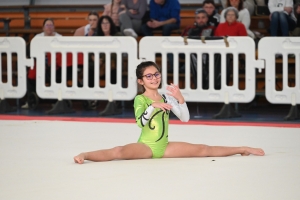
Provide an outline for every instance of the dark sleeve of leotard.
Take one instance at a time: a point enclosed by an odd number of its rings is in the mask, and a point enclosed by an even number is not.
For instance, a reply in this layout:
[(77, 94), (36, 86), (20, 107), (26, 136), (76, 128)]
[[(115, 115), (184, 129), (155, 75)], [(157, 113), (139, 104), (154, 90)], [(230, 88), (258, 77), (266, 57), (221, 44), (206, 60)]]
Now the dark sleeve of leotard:
[(149, 106), (146, 101), (146, 100), (143, 96), (139, 95), (135, 97), (134, 102), (134, 111), (137, 125), (141, 128), (145, 126), (149, 120), (154, 110), (154, 107), (149, 104)]

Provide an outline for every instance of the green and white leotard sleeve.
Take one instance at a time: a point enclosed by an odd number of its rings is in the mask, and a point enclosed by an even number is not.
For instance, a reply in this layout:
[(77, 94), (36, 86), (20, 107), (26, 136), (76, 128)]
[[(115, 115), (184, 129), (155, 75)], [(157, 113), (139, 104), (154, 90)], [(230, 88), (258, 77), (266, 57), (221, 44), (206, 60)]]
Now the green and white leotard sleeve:
[(162, 95), (166, 103), (167, 103), (173, 106), (172, 107), (171, 111), (183, 122), (188, 122), (190, 117), (188, 108), (186, 103), (184, 102), (183, 104), (179, 104), (177, 100), (173, 97), (168, 95)]

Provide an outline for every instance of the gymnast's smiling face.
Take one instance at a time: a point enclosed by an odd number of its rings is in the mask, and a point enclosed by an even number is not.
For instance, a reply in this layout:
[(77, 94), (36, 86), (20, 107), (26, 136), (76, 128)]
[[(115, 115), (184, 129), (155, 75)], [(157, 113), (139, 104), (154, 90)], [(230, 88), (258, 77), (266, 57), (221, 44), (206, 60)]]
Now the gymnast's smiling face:
[(155, 90), (159, 88), (161, 81), (161, 74), (158, 69), (154, 66), (148, 66), (144, 71), (142, 79), (138, 79), (141, 81), (139, 83), (145, 87), (145, 89)]

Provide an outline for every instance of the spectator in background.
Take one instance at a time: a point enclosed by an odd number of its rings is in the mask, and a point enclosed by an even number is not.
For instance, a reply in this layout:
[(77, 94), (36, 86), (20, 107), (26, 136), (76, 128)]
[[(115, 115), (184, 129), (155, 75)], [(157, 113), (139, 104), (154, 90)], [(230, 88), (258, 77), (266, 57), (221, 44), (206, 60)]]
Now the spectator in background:
[[(97, 31), (97, 36), (121, 36), (121, 34), (117, 29), (111, 17), (107, 16), (103, 16), (98, 20)], [(94, 87), (94, 55), (91, 55), (89, 59), (89, 87)], [(116, 83), (116, 58), (115, 54), (111, 54), (111, 83)], [(104, 80), (105, 78), (105, 67), (98, 66), (100, 67), (99, 74), (100, 79)], [(99, 56), (100, 60), (99, 65), (105, 65), (105, 56), (106, 55), (102, 54)]]
[(93, 11), (88, 14), (88, 24), (79, 28), (75, 31), (74, 36), (95, 36), (96, 34), (97, 23), (99, 18), (99, 16), (97, 12)]
[(217, 36), (247, 36), (247, 32), (245, 26), (241, 23), (237, 21), (238, 17), (239, 17), (239, 13), (237, 9), (233, 7), (228, 7), (230, 8), (227, 8), (224, 14), (225, 16), (226, 21), (224, 23), (220, 23), (218, 27), (217, 27), (214, 35)]
[(43, 23), (43, 32), (40, 33), (35, 35), (35, 37), (44, 36), (63, 36), (61, 35), (56, 32), (55, 33), (55, 28), (53, 19), (49, 18), (46, 18)]
[[(26, 109), (30, 108), (31, 105), (28, 104), (29, 100), (29, 95), (34, 92), (35, 94), (36, 82), (36, 62), (34, 62), (34, 66), (33, 69), (29, 69), (27, 76), (27, 98), (26, 103), (20, 108)], [(53, 19), (49, 18), (46, 18), (43, 22), (43, 32), (40, 33), (35, 35), (35, 37), (54, 36), (58, 37), (63, 36), (55, 31), (55, 28)], [(45, 66), (40, 66), (42, 67), (46, 67), (46, 81), (49, 80), (50, 76), (50, 69), (48, 65), (47, 58), (46, 56), (45, 62)]]
[[(243, 5), (243, 1), (241, 0), (227, 0), (227, 7), (233, 7), (237, 9), (238, 11), (238, 17), (237, 21), (243, 23), (247, 31), (247, 35), (251, 37), (251, 38), (255, 38), (255, 36), (253, 32), (249, 30), (249, 29), (251, 22), (250, 14), (248, 10), (249, 9), (244, 8)], [(226, 12), (227, 8), (221, 12), (221, 17), (220, 22), (222, 23), (226, 21), (224, 13)]]
[[(215, 32), (215, 36), (247, 36), (247, 32), (245, 26), (241, 23), (237, 21), (239, 13), (237, 9), (233, 7), (228, 7), (224, 13), (226, 21), (224, 23), (220, 23), (216, 29)], [(220, 89), (221, 87), (221, 61), (220, 59), (214, 63), (217, 63), (217, 68), (215, 68), (215, 89)], [(228, 61), (233, 59), (231, 57), (228, 53), (226, 56), (227, 63), (226, 72), (226, 80), (228, 85), (229, 83), (231, 71), (231, 67), (228, 66)]]
[(153, 34), (153, 30), (160, 29), (162, 30), (162, 35), (165, 36), (170, 36), (173, 29), (174, 30), (179, 29), (180, 25), (180, 5), (178, 0), (150, 0), (150, 20), (146, 22), (148, 23), (142, 25), (142, 31), (145, 36), (152, 36)]
[(98, 21), (97, 28), (97, 32), (96, 36), (121, 36), (121, 34), (118, 30), (111, 17), (107, 16), (102, 16)]
[(121, 4), (121, 8), (122, 10), (119, 14), (119, 18), (121, 31), (124, 35), (131, 36), (135, 38), (137, 38), (138, 34), (136, 34), (141, 32), (142, 19), (144, 16), (148, 7), (147, 0), (122, 0)]
[[(200, 8), (195, 11), (195, 22), (193, 26), (188, 27), (183, 31), (182, 36), (200, 36), (198, 37), (204, 36), (206, 37), (213, 36), (215, 28), (215, 26), (211, 24), (209, 24), (209, 16), (205, 9), (204, 8)], [(202, 83), (203, 89), (208, 89), (208, 75), (209, 77), (208, 70), (208, 55), (203, 53), (202, 58)], [(199, 67), (197, 65), (197, 58), (196, 54), (191, 54), (190, 56), (191, 62), (190, 64), (191, 68), (191, 72), (193, 75), (194, 84), (197, 85), (197, 72)], [(184, 70), (183, 66), (182, 68), (181, 66), (180, 71), (184, 71)], [(179, 54), (179, 58), (180, 57), (184, 54)]]
[[(122, 36), (122, 35), (118, 30), (113, 21), (111, 17), (107, 16), (101, 16), (98, 22), (97, 29), (97, 36)], [(100, 53), (99, 58), (99, 86), (103, 87), (103, 85), (101, 85), (105, 82), (106, 66), (106, 57), (104, 53)], [(117, 59), (116, 54), (112, 53), (110, 55), (110, 66), (109, 68), (111, 72), (110, 73), (110, 80), (111, 84), (116, 84), (117, 80)], [(91, 56), (89, 62), (89, 87), (94, 87), (94, 71), (95, 67), (94, 56)], [(112, 113), (107, 113), (105, 108), (105, 110), (104, 111), (99, 114), (101, 115), (111, 115)], [(117, 102), (113, 100), (113, 104), (117, 106)], [(107, 104), (107, 109), (109, 106), (109, 104)]]
[[(255, 1), (256, 1), (259, 6), (260, 2), (266, 2), (267, 0), (243, 0), (243, 4), (244, 8), (247, 8), (250, 14), (250, 15), (254, 15), (253, 14), (255, 10), (255, 3), (256, 5)], [(227, 6), (227, 0), (220, 0), (221, 3), (223, 8), (225, 9)]]
[(183, 36), (212, 36), (215, 28), (216, 27), (210, 24), (209, 23), (209, 16), (205, 9), (200, 8), (195, 11), (195, 20), (194, 25), (186, 27), (183, 32), (182, 35)]
[(297, 21), (296, 28), (291, 32), (291, 36), (300, 36), (300, 3), (296, 3), (296, 5), (294, 7), (294, 12), (296, 16)]
[(119, 14), (121, 7), (120, 9), (121, 1), (122, 0), (111, 0), (113, 1), (109, 4), (104, 5), (104, 11), (102, 15), (103, 16), (107, 16), (111, 17), (111, 18), (113, 21), (118, 31), (120, 31), (120, 29)]
[[(268, 6), (271, 14), (270, 15), (270, 19), (271, 21), (270, 26), (271, 36), (280, 36), (278, 35), (285, 36), (289, 36), (289, 31), (293, 31), (295, 29), (296, 25), (296, 18), (293, 12), (293, 0), (271, 0), (273, 1), (269, 1)], [(279, 33), (280, 30), (280, 35)]]
[(208, 25), (212, 26), (217, 27), (220, 21), (220, 16), (217, 11), (216, 8), (214, 1), (215, 0), (205, 0), (203, 3), (203, 8), (206, 12), (208, 15)]

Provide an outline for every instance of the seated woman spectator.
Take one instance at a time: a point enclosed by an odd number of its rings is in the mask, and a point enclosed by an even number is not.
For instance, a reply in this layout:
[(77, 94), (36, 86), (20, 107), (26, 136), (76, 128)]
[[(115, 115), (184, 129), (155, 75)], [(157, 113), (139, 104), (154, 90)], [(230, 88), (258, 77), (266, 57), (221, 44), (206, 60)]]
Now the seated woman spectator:
[(289, 36), (289, 31), (293, 31), (296, 26), (296, 17), (294, 16), (293, 9), (293, 0), (271, 0), (273, 1), (269, 1), (268, 6), (271, 14), (270, 15), (270, 21), (271, 19), (270, 28), (271, 36), (280, 36), (278, 35), (285, 36)]
[[(121, 36), (121, 33), (117, 31), (117, 29), (111, 17), (107, 16), (103, 16), (99, 18), (97, 26), (97, 32), (96, 36)], [(92, 53), (89, 57), (89, 87), (94, 87), (94, 56)], [(99, 62), (100, 68), (99, 73), (100, 80), (104, 80), (105, 78), (105, 66), (104, 68), (105, 62), (105, 57), (104, 53), (99, 55), (100, 60)], [(116, 62), (116, 58), (114, 55), (116, 54), (111, 54), (111, 83), (116, 83), (116, 66), (114, 63)]]
[(35, 35), (35, 37), (44, 36), (61, 36), (61, 34), (57, 34), (59, 33), (55, 32), (55, 28), (53, 19), (49, 18), (46, 18), (43, 23), (43, 32), (40, 33)]
[(128, 36), (133, 36), (131, 37), (137, 38), (137, 33), (141, 32), (142, 19), (146, 12), (148, 6), (147, 4), (147, 0), (122, 0), (121, 4), (121, 8), (122, 10), (119, 14), (119, 18), (121, 29), (121, 33)]
[[(233, 7), (237, 9), (238, 11), (238, 17), (237, 21), (243, 23), (247, 31), (248, 36), (252, 37), (250, 38), (255, 38), (255, 36), (253, 32), (249, 30), (250, 25), (251, 21), (250, 14), (248, 10), (249, 9), (244, 8), (242, 0), (227, 0), (227, 7)], [(221, 16), (220, 23), (226, 22), (224, 13), (226, 12), (227, 8), (221, 12)]]
[(97, 26), (97, 32), (96, 36), (121, 36), (121, 34), (118, 30), (111, 17), (107, 16), (103, 16), (99, 18)]
[[(36, 82), (36, 63), (35, 61), (33, 69), (29, 69), (27, 77), (27, 99), (26, 103), (21, 107), (24, 109), (33, 108), (32, 106), (33, 104), (28, 105), (29, 97), (29, 93), (30, 95), (33, 91), (35, 94)], [(54, 36), (58, 37), (63, 36), (55, 31), (55, 28), (53, 19), (49, 18), (46, 18), (43, 22), (43, 32), (40, 33), (35, 35), (35, 37)], [(46, 77), (50, 78), (50, 73), (49, 68), (46, 68), (47, 71), (48, 69), (48, 74), (47, 72)], [(47, 67), (47, 57), (45, 61), (45, 66), (42, 67)]]
[[(101, 16), (98, 22), (97, 29), (97, 36), (120, 36), (122, 35), (117, 29), (112, 19), (108, 16)], [(105, 83), (106, 66), (105, 65), (106, 63), (105, 58), (106, 60), (105, 54), (101, 53), (100, 52), (99, 59), (99, 84), (102, 88), (103, 81)], [(117, 65), (117, 59), (116, 54), (112, 53), (111, 52), (110, 61), (110, 65), (111, 63), (110, 70), (111, 70), (110, 75), (111, 73), (110, 80), (111, 84), (116, 84), (117, 80), (117, 71), (116, 67)], [(95, 70), (94, 56), (90, 56), (89, 61), (89, 75), (88, 73), (89, 81), (89, 87), (94, 87), (94, 68)], [(110, 107), (110, 103), (108, 103), (106, 109), (99, 114), (101, 115), (105, 115), (118, 114), (116, 113), (120, 111), (114, 110), (115, 113), (111, 113), (111, 110), (106, 110)], [(117, 104), (114, 100), (111, 105), (114, 105), (111, 107), (117, 107)]]
[(238, 17), (239, 17), (239, 13), (237, 9), (233, 7), (228, 7), (230, 8), (227, 8), (224, 14), (226, 19), (227, 20), (223, 23), (220, 23), (216, 29), (214, 35), (217, 36), (247, 36), (247, 32), (245, 26), (241, 23), (237, 21)]
[(111, 0), (113, 1), (109, 4), (104, 5), (104, 11), (102, 15), (103, 16), (107, 16), (111, 17), (118, 31), (120, 31), (119, 13), (120, 10), (121, 0)]
[[(228, 7), (230, 8), (227, 8), (224, 14), (226, 20), (224, 23), (220, 23), (216, 29), (214, 35), (217, 36), (247, 36), (247, 32), (245, 26), (241, 23), (237, 21), (238, 17), (239, 17), (239, 13), (237, 9), (233, 7)], [(220, 89), (221, 87), (221, 61), (220, 59), (217, 61), (215, 61), (215, 89)], [(226, 72), (226, 78), (227, 84), (229, 84), (230, 76), (232, 73), (231, 67), (229, 67), (230, 60), (232, 60), (231, 56), (228, 53), (226, 56), (227, 63)], [(215, 117), (217, 118), (219, 114), (218, 113)], [(216, 84), (217, 82), (217, 86), (216, 88)]]
[(88, 14), (88, 24), (79, 28), (75, 31), (74, 36), (94, 36), (96, 33), (97, 24), (99, 17), (98, 13), (94, 11), (93, 11)]

